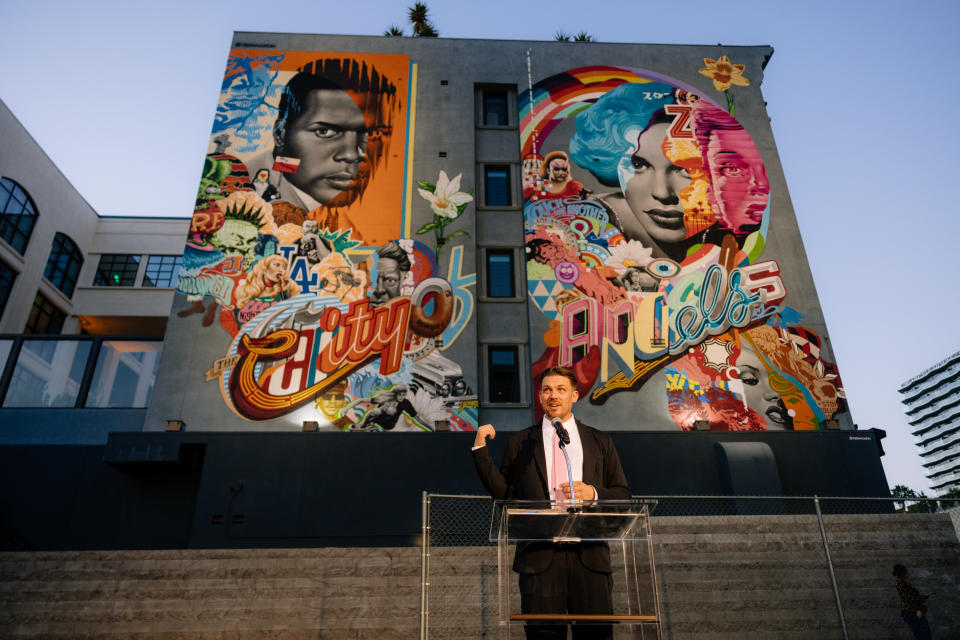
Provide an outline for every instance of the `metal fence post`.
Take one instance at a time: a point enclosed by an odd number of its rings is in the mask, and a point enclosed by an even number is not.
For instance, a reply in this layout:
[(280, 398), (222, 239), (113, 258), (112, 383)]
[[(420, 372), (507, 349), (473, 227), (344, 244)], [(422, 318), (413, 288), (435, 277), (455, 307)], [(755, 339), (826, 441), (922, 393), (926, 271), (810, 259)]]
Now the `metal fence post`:
[(429, 551), (429, 537), (430, 533), (429, 512), (429, 495), (426, 491), (422, 491), (422, 524), (421, 547), (421, 601), (420, 624), (420, 640), (426, 640), (428, 636), (428, 629), (427, 629), (429, 613), (428, 601)]
[(826, 559), (829, 571), (837, 609), (844, 639), (848, 640), (848, 634), (845, 619), (830, 553), (828, 541), (825, 533), (818, 495), (813, 496), (819, 528)]

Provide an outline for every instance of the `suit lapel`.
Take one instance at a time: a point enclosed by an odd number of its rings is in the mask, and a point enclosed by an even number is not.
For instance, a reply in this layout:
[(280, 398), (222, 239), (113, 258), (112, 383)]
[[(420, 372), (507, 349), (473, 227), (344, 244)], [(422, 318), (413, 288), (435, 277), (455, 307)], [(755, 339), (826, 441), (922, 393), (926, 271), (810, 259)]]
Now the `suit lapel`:
[(542, 425), (537, 425), (534, 429), (532, 438), (534, 449), (534, 457), (538, 474), (541, 482), (541, 486), (543, 493), (545, 499), (549, 497), (549, 488), (547, 479), (548, 477), (546, 467), (543, 438)]
[(599, 472), (601, 456), (599, 446), (591, 431), (582, 423), (577, 421), (578, 430), (583, 451), (583, 482), (596, 487), (602, 479)]

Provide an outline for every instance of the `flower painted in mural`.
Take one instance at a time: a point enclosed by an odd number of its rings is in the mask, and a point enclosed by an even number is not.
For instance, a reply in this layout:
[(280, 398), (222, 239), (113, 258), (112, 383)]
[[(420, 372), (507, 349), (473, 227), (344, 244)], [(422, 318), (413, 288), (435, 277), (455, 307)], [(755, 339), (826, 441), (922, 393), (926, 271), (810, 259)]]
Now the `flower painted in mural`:
[(610, 248), (610, 255), (604, 262), (605, 265), (614, 269), (618, 275), (621, 275), (630, 268), (643, 268), (652, 261), (652, 249), (644, 246), (640, 241), (634, 240), (630, 240), (626, 242), (618, 244)]
[(708, 58), (704, 58), (705, 68), (699, 70), (699, 73), (712, 79), (715, 87), (718, 91), (727, 91), (732, 85), (745, 86), (749, 86), (749, 80), (742, 75), (746, 65), (731, 63), (729, 57), (724, 55), (715, 60)]
[(610, 255), (603, 264), (617, 273), (613, 281), (616, 285), (631, 293), (638, 293), (656, 291), (660, 282), (659, 278), (655, 277), (645, 269), (653, 261), (652, 248), (646, 247), (639, 241), (629, 239), (629, 241), (615, 245), (610, 248)]
[(422, 226), (416, 233), (424, 234), (432, 230), (435, 234), (437, 258), (439, 259), (441, 248), (451, 239), (458, 236), (469, 236), (468, 232), (460, 230), (444, 236), (445, 226), (459, 217), (473, 199), (472, 190), (466, 192), (460, 191), (461, 180), (462, 174), (458, 174), (451, 180), (443, 170), (441, 170), (436, 184), (418, 181), (418, 192), (422, 198), (429, 202), (434, 215), (433, 221)]
[(436, 185), (430, 185), (423, 183), (419, 183), (418, 193), (430, 203), (431, 208), (436, 215), (446, 218), (456, 219), (462, 211), (461, 205), (465, 205), (473, 200), (473, 196), (469, 193), (460, 191), (461, 173), (450, 180), (445, 171), (441, 170)]
[(734, 101), (730, 89), (732, 85), (741, 86), (749, 86), (749, 81), (743, 74), (746, 65), (731, 63), (729, 57), (725, 55), (716, 59), (704, 58), (705, 67), (699, 70), (700, 74), (712, 79), (715, 90), (724, 92), (727, 100), (728, 111), (732, 116), (734, 113)]

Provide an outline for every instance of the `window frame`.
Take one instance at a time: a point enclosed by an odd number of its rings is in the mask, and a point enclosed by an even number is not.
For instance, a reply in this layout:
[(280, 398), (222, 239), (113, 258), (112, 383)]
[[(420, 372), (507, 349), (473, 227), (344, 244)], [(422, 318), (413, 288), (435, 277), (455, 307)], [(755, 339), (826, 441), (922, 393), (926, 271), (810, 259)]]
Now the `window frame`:
[[(481, 181), (479, 192), (482, 196), (481, 206), (486, 209), (503, 210), (516, 209), (518, 200), (516, 191), (517, 177), (514, 163), (494, 162), (481, 164), (479, 175)], [(508, 204), (490, 204), (488, 201), (488, 171), (501, 168), (506, 170)]]
[[(143, 274), (140, 280), (140, 286), (147, 288), (175, 288), (177, 285), (177, 278), (182, 265), (182, 255), (157, 254), (152, 254), (147, 256), (147, 260), (144, 266)], [(164, 259), (169, 258), (173, 260), (172, 270), (167, 284), (157, 284), (151, 280), (150, 284), (146, 283), (150, 276), (151, 262), (156, 258), (160, 259), (158, 274), (163, 273), (165, 269)]]
[[(75, 241), (65, 233), (57, 232), (52, 242), (50, 253), (43, 274), (48, 283), (65, 295), (68, 299), (72, 299), (84, 261), (84, 255)], [(61, 265), (59, 259), (63, 256), (67, 256), (67, 265)]]
[[(0, 320), (2, 320), (6, 305), (12, 295), (16, 280), (20, 273), (4, 260), (0, 260)], [(9, 288), (4, 292), (5, 280), (9, 275)], [(2, 373), (2, 366), (0, 366), (0, 373)]]
[[(517, 89), (516, 85), (483, 84), (475, 86), (476, 103), (475, 108), (475, 115), (476, 129), (516, 129), (518, 120), (517, 109)], [(506, 124), (488, 124), (484, 122), (486, 99), (487, 92), (502, 92), (505, 97), (505, 108)]]
[[(61, 335), (69, 313), (63, 309), (40, 291), (37, 291), (22, 333), (30, 335)], [(35, 319), (35, 314), (44, 313), (53, 318), (58, 319), (56, 313), (51, 313), (45, 308), (38, 308), (43, 302), (47, 303), (52, 311), (63, 315), (58, 320), (59, 325), (55, 332), (46, 331), (42, 332), (36, 331), (36, 327), (31, 324)]]
[[(520, 276), (520, 250), (516, 247), (490, 246), (492, 247), (481, 247), (481, 253), (482, 267), (479, 271), (480, 283), (480, 290), (479, 300), (485, 302), (519, 302), (525, 299), (523, 282)], [(495, 296), (490, 294), (490, 288), (492, 281), (490, 274), (491, 263), (489, 258), (493, 255), (509, 255), (511, 263), (510, 273), (512, 294), (508, 296)]]
[[(37, 207), (33, 199), (25, 188), (13, 179), (6, 176), (0, 176), (0, 239), (17, 254), (25, 256), (39, 215)], [(11, 202), (18, 202), (14, 197), (17, 191), (23, 194), (25, 200), (22, 204), (20, 213), (7, 211)], [(24, 230), (20, 220), (30, 219), (29, 229)], [(22, 235), (22, 245), (14, 240)], [(9, 220), (15, 217), (19, 220), (14, 223)], [(8, 229), (11, 237), (7, 237)], [(29, 210), (28, 214), (23, 212)]]
[[(530, 391), (529, 370), (526, 343), (518, 342), (499, 342), (495, 343), (483, 343), (481, 351), (482, 384), (481, 407), (488, 408), (522, 408), (530, 406)], [(492, 362), (492, 351), (496, 349), (512, 349), (516, 356), (517, 388), (517, 400), (495, 400), (491, 398), (491, 376), (496, 375), (502, 375), (494, 370)]]
[[(140, 254), (109, 254), (105, 253), (100, 255), (94, 275), (92, 286), (97, 287), (136, 287), (137, 283), (143, 256)], [(104, 258), (131, 258), (136, 268), (133, 272), (132, 279), (129, 283), (122, 282), (115, 284), (110, 283), (108, 277), (102, 273)], [(123, 270), (124, 279), (129, 270), (125, 266)], [(113, 266), (110, 271), (111, 275), (115, 269)]]

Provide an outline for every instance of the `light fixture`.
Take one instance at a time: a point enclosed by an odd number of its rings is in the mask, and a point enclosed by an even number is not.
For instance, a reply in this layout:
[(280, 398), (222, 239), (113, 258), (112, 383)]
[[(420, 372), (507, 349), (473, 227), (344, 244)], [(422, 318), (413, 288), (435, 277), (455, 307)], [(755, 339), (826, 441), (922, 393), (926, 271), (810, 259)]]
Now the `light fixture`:
[(185, 426), (185, 422), (181, 420), (176, 419), (172, 420), (166, 420), (165, 430), (168, 432), (179, 432), (183, 430)]
[(319, 423), (315, 420), (308, 420), (302, 422), (302, 432), (314, 432), (318, 431)]
[(694, 420), (694, 430), (710, 430), (710, 422), (707, 420)]

